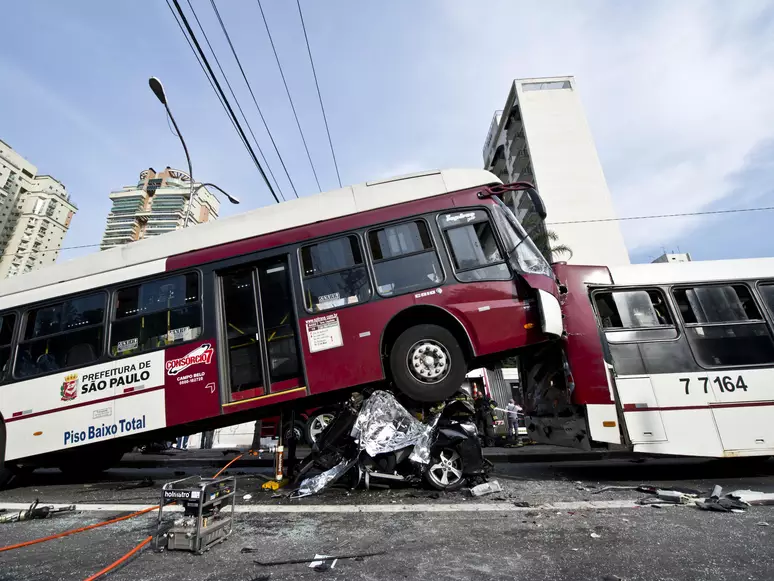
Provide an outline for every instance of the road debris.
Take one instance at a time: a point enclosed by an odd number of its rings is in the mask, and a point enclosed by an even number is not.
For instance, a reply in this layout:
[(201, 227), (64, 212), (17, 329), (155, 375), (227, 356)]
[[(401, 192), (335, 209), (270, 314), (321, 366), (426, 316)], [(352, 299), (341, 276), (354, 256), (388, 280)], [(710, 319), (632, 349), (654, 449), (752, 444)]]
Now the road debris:
[(756, 522), (756, 526), (759, 526), (766, 527), (770, 526), (768, 522), (762, 521), (757, 523)]
[(476, 486), (470, 489), (470, 494), (475, 497), (483, 496), (497, 492), (502, 492), (502, 488), (498, 481), (494, 480), (494, 481), (483, 483)]
[(597, 533), (592, 533), (591, 532), (590, 537), (594, 539), (597, 539), (601, 538), (601, 535)]
[[(304, 564), (314, 562), (323, 558), (329, 560), (346, 560), (351, 559), (361, 561), (367, 557), (377, 556), (386, 554), (386, 551), (378, 551), (355, 554), (348, 554), (324, 557), (316, 554), (314, 558), (307, 558), (286, 560), (274, 561), (261, 561), (259, 560), (253, 561), (257, 564), (265, 567), (286, 565), (291, 564)], [(241, 553), (252, 553), (259, 552), (261, 549), (247, 548), (242, 548)]]
[(750, 505), (730, 495), (721, 496), (723, 490), (720, 485), (715, 485), (710, 496), (703, 501), (696, 500), (695, 504), (699, 509), (703, 510), (721, 512), (743, 512)]
[(745, 503), (749, 505), (760, 506), (774, 505), (774, 493), (767, 493), (750, 490), (736, 490), (726, 495), (727, 497), (735, 499)]
[(325, 555), (319, 555), (315, 554), (315, 560), (309, 564), (309, 568), (313, 568), (317, 571), (323, 571), (335, 568), (338, 559)]
[(137, 482), (129, 484), (119, 486), (114, 489), (117, 491), (131, 490), (135, 489), (153, 487), (155, 486), (155, 482), (152, 478), (148, 476)]
[(252, 495), (248, 493), (249, 494), (245, 494), (242, 498), (244, 499), (242, 500), (248, 500), (252, 499)]

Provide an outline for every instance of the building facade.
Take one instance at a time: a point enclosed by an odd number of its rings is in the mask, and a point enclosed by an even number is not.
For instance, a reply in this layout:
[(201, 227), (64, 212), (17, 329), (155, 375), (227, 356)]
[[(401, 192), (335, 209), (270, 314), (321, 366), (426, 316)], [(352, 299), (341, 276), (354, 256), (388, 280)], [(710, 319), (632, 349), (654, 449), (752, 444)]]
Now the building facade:
[(66, 233), (77, 208), (70, 200), (65, 186), (50, 175), (37, 175), (37, 168), (22, 157), (4, 142), (0, 140), (0, 279), (25, 273), (56, 262)]
[(195, 183), (193, 200), (190, 200), (191, 182), (187, 173), (168, 167), (158, 174), (152, 167), (140, 173), (138, 183), (110, 193), (112, 203), (101, 245), (102, 250), (175, 230), (183, 227), (188, 213), (188, 226), (206, 222), (217, 219), (219, 210), (219, 201), (207, 188)]
[(693, 261), (689, 253), (665, 253), (653, 260), (652, 263), (665, 263), (684, 262), (688, 262)]
[(518, 79), (513, 82), (504, 109), (495, 113), (483, 149), (484, 167), (495, 174), (504, 182), (527, 181), (535, 184), (545, 203), (548, 216), (544, 227), (525, 195), (512, 196), (509, 203), (544, 253), (554, 248), (550, 259), (580, 264), (628, 264), (630, 260), (618, 223), (614, 221), (586, 223), (581, 221), (616, 218), (611, 197), (578, 93), (575, 78), (569, 77)]

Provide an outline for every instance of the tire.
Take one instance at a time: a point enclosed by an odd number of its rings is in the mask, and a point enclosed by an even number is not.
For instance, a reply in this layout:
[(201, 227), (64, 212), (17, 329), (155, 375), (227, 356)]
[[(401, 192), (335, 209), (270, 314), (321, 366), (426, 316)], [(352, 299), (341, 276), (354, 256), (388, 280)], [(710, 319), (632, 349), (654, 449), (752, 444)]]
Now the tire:
[(398, 389), (407, 396), (419, 402), (436, 402), (446, 400), (459, 390), (467, 372), (467, 364), (462, 348), (452, 333), (445, 328), (436, 325), (426, 324), (412, 327), (403, 332), (394, 343), (390, 352), (389, 361), (392, 377)]
[[(306, 425), (303, 421), (297, 420), (294, 423), (297, 445), (304, 446), (307, 442), (307, 438)], [(289, 439), (290, 431), (289, 425), (286, 425), (284, 431), (284, 436), (286, 443)]]
[(440, 450), (434, 450), (430, 460), (430, 464), (424, 475), (425, 480), (433, 489), (450, 492), (460, 489), (467, 483), (467, 479), (464, 475), (464, 467), (462, 457), (456, 449), (452, 447), (447, 447)]
[(305, 427), (306, 440), (310, 446), (314, 444), (319, 436), (328, 424), (332, 421), (336, 414), (331, 410), (322, 409), (314, 412), (310, 415)]

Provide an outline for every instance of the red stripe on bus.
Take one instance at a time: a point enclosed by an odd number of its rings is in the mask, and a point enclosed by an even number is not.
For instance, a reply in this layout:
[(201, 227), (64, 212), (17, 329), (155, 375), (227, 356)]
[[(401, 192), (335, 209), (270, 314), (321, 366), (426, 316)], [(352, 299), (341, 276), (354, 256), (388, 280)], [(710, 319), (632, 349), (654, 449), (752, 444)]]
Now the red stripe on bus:
[(765, 402), (751, 402), (729, 403), (708, 403), (704, 405), (679, 406), (659, 407), (637, 407), (636, 404), (624, 404), (624, 412), (631, 412), (667, 411), (698, 410), (725, 408), (757, 407), (768, 406), (774, 406), (774, 401), (767, 401)]
[(22, 411), (17, 411), (19, 412), (14, 412), (12, 415), (13, 418), (19, 417), (23, 415), (25, 413)]
[(74, 404), (66, 407), (47, 410), (34, 413), (18, 417), (14, 414), (12, 418), (7, 419), (6, 423), (22, 419), (26, 419), (34, 417), (58, 412), (72, 409), (89, 405), (93, 405), (105, 402), (154, 391), (161, 389), (164, 389), (164, 385), (159, 386), (129, 393), (125, 393), (110, 397)]

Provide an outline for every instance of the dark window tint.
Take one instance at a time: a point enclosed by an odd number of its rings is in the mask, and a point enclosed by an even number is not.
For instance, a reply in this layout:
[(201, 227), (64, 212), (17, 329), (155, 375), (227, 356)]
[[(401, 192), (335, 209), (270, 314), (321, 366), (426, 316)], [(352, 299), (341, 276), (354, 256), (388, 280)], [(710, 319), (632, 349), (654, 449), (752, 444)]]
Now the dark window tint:
[(708, 367), (717, 366), (752, 365), (774, 362), (774, 344), (766, 323), (762, 322), (762, 318), (749, 289), (744, 285), (716, 285), (674, 290), (674, 295), (682, 317), (686, 325), (686, 332), (697, 360), (700, 364)]
[(446, 230), (445, 234), (453, 263), (459, 279), (465, 281), (500, 279), (510, 279), (510, 273), (500, 252), (492, 226), (483, 211), (477, 211), (451, 215), (444, 215), (442, 223), (448, 223), (458, 216), (463, 217), (458, 220), (463, 223), (468, 220), (467, 215), (473, 216), (473, 220), (484, 220), (460, 226), (452, 227)]
[(388, 296), (427, 288), (438, 285), (443, 279), (441, 267), (425, 222), (418, 221), (370, 231), (368, 235), (369, 245), (374, 261), (377, 289), (381, 295)]
[(98, 293), (31, 310), (27, 314), (25, 331), (17, 352), (15, 372), (18, 377), (25, 378), (66, 368), (72, 368), (87, 365), (98, 359), (102, 352), (103, 334), (103, 325), (106, 294)]
[(103, 322), (105, 303), (105, 297), (104, 293), (99, 293), (32, 310), (28, 313), (26, 328), (24, 335), (24, 340), (42, 337)]
[(7, 375), (10, 361), (12, 336), (16, 318), (16, 314), (10, 313), (11, 314), (0, 315), (0, 381)]
[(759, 288), (764, 301), (765, 302), (770, 314), (774, 317), (774, 284), (768, 284), (762, 285)]
[(662, 294), (655, 290), (633, 290), (631, 291), (599, 292), (594, 295), (594, 299), (603, 329), (632, 329), (673, 325)]
[(198, 275), (194, 273), (155, 280), (125, 288), (116, 292), (116, 311), (111, 330), (110, 353), (115, 356), (124, 356), (197, 339), (201, 333), (201, 310), (199, 304), (199, 290)]
[(302, 266), (305, 277), (314, 276), (360, 265), (363, 261), (357, 236), (348, 236), (343, 238), (335, 239), (304, 247), (301, 250)]
[(370, 296), (370, 286), (357, 236), (353, 235), (304, 247), (300, 251), (303, 275), (304, 301), (307, 309), (312, 312), (318, 312), (366, 301)]

